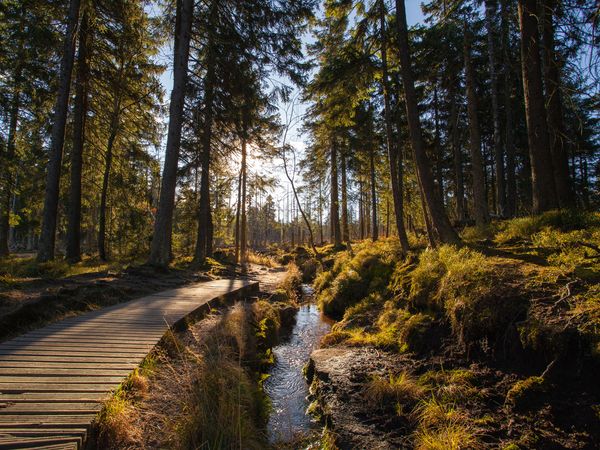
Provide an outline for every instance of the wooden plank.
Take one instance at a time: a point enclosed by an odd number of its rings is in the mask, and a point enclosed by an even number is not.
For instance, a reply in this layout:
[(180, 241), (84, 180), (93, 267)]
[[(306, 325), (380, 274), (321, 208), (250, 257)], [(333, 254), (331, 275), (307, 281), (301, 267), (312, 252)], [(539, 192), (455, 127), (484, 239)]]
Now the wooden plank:
[(33, 377), (42, 376), (51, 376), (55, 377), (68, 375), (69, 376), (75, 376), (86, 377), (99, 376), (118, 377), (122, 378), (127, 376), (135, 367), (120, 369), (68, 367), (64, 368), (46, 367), (14, 368), (4, 368), (0, 367), (0, 381), (1, 381), (8, 377), (18, 377), (29, 376)]
[(32, 376), (14, 376), (0, 376), (0, 385), (18, 385), (22, 383), (37, 384), (54, 383), (59, 382), (65, 384), (88, 384), (92, 383), (107, 384), (113, 383), (120, 384), (126, 376), (104, 376), (100, 375), (86, 376), (65, 375), (51, 376), (38, 375)]
[(35, 403), (18, 403), (4, 404), (0, 403), (0, 416), (5, 415), (31, 415), (35, 414), (54, 415), (92, 414), (98, 413), (102, 407), (102, 403), (79, 402), (75, 402)]
[(21, 415), (17, 414), (0, 416), (0, 429), (5, 428), (79, 428), (83, 426), (89, 427), (92, 421), (95, 417), (97, 413), (83, 414), (61, 415), (46, 415), (42, 413), (40, 414)]
[(5, 448), (18, 449), (35, 448), (39, 449), (51, 445), (55, 445), (74, 444), (78, 447), (82, 445), (83, 437), (76, 435), (65, 435), (61, 435), (38, 437), (29, 437), (17, 436), (3, 437), (0, 434), (0, 447)]
[(0, 347), (0, 355), (8, 354), (13, 355), (17, 353), (28, 355), (91, 355), (112, 355), (114, 351), (117, 355), (129, 356), (144, 356), (152, 350), (152, 346), (142, 347), (119, 347), (111, 350), (110, 348), (94, 346), (83, 346), (73, 349), (69, 347), (46, 345), (38, 345), (25, 348), (19, 346), (13, 347)]
[(98, 403), (103, 401), (110, 396), (110, 392), (53, 392), (49, 393), (43, 392), (27, 392), (14, 394), (4, 393), (0, 394), (0, 402), (11, 403), (38, 403), (42, 401), (47, 404), (54, 403), (89, 403), (94, 402)]
[(72, 355), (54, 356), (45, 354), (41, 355), (8, 354), (1, 357), (0, 362), (8, 365), (14, 362), (54, 362), (77, 363), (108, 363), (112, 362), (120, 364), (136, 363), (136, 366), (143, 358), (136, 357), (112, 355), (108, 356), (92, 355), (85, 354), (77, 356)]
[(14, 373), (5, 370), (8, 369), (82, 369), (92, 370), (97, 369), (120, 370), (132, 370), (138, 366), (138, 364), (134, 362), (127, 363), (125, 362), (94, 362), (62, 361), (46, 362), (24, 361), (18, 361), (10, 360), (8, 361), (0, 361), (0, 374)]
[(84, 384), (80, 383), (74, 384), (61, 382), (59, 383), (21, 383), (17, 384), (11, 383), (0, 383), (0, 393), (5, 394), (16, 394), (28, 392), (94, 392), (105, 393), (114, 390), (118, 385), (118, 383), (111, 383), (107, 384), (93, 383)]

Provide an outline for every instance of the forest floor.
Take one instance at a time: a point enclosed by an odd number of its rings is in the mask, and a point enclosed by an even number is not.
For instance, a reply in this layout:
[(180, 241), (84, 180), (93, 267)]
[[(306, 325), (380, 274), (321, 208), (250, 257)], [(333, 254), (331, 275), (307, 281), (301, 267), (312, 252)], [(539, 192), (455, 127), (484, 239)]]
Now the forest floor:
[(531, 449), (600, 449), (600, 390), (597, 382), (600, 366), (600, 216), (570, 217), (549, 214), (545, 217), (518, 219), (482, 230), (463, 230), (464, 248), (445, 246), (435, 249), (421, 249), (403, 259), (394, 240), (353, 244), (353, 251), (342, 251), (328, 257), (315, 281), (318, 303), (325, 312), (338, 319), (330, 334), (324, 337), (322, 348), (313, 353), (308, 373), (314, 400), (311, 410), (324, 424), (338, 449), (367, 448), (379, 449), (414, 448), (425, 450), (470, 448)]

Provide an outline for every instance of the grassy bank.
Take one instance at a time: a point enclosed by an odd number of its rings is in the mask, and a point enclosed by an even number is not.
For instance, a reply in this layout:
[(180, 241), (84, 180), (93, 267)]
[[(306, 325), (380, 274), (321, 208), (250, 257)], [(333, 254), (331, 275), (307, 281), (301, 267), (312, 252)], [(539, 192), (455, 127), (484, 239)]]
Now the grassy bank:
[[(374, 347), (389, 354), (401, 354), (407, 357), (404, 367), (365, 382), (360, 393), (379, 414), (398, 418), (410, 435), (415, 448), (426, 449), (476, 448), (513, 445), (511, 449), (561, 447), (585, 448), (597, 442), (600, 419), (597, 412), (600, 395), (595, 378), (600, 371), (600, 214), (550, 212), (545, 215), (495, 223), (484, 229), (463, 230), (464, 247), (443, 246), (402, 255), (395, 239), (353, 244), (353, 251), (338, 252), (328, 269), (319, 273), (314, 283), (322, 310), (339, 321), (324, 339), (323, 346)], [(569, 400), (574, 394), (577, 399), (569, 407)]]

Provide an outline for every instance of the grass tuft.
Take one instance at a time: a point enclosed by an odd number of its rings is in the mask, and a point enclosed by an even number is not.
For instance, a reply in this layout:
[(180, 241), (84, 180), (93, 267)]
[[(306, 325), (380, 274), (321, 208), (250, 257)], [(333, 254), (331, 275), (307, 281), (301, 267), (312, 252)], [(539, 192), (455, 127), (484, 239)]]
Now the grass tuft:
[(420, 385), (414, 377), (407, 372), (403, 371), (397, 375), (391, 375), (387, 378), (377, 376), (372, 379), (368, 384), (365, 391), (365, 397), (366, 401), (375, 406), (382, 406), (391, 403), (398, 403), (403, 404), (415, 402), (425, 393), (425, 389)]

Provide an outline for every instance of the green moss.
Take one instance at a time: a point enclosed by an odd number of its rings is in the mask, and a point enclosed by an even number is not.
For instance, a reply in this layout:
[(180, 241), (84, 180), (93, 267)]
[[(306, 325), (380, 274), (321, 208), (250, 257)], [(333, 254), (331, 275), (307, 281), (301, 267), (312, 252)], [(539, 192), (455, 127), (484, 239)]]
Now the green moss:
[(507, 444), (509, 445), (504, 446), (502, 450), (520, 450), (520, 448), (517, 444), (513, 443)]
[(564, 232), (566, 232), (600, 226), (600, 214), (576, 210), (565, 210), (563, 211), (550, 211), (540, 215), (518, 218), (503, 222), (500, 226), (500, 231), (495, 238), (496, 242), (503, 244), (518, 241), (529, 241), (534, 234), (539, 232), (544, 228), (549, 227)]
[(548, 386), (544, 379), (541, 377), (534, 376), (517, 382), (511, 387), (506, 396), (506, 404), (517, 410), (523, 411), (538, 408), (548, 390)]
[(341, 318), (347, 308), (353, 306), (372, 293), (385, 293), (396, 261), (398, 257), (399, 251), (397, 244), (390, 240), (383, 240), (375, 244), (371, 242), (356, 246), (354, 256), (350, 256), (347, 251), (343, 253), (336, 259), (331, 272), (331, 276), (322, 275), (318, 276), (315, 285), (319, 291), (318, 300), (321, 309), (327, 314), (335, 318)]
[(430, 315), (419, 313), (411, 316), (406, 321), (400, 331), (399, 339), (401, 344), (401, 350), (419, 353), (425, 352), (434, 348), (437, 346), (436, 338), (438, 334), (436, 330), (439, 326)]

